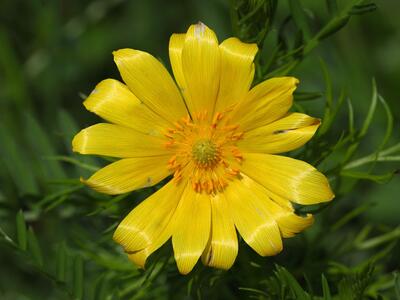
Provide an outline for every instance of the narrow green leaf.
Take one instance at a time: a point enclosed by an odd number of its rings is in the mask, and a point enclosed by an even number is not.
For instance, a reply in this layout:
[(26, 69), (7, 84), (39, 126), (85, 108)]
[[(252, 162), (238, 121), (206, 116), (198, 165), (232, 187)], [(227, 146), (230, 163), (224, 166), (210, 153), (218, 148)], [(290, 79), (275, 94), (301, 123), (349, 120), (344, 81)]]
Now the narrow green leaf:
[(20, 249), (25, 250), (27, 249), (27, 231), (23, 213), (21, 210), (17, 213), (16, 218), (17, 240), (20, 248)]
[(78, 299), (83, 299), (83, 272), (84, 266), (82, 258), (78, 255), (75, 257), (74, 264), (73, 284), (73, 286), (74, 296)]
[(383, 244), (391, 241), (400, 239), (400, 227), (398, 227), (393, 230), (387, 233), (377, 237), (375, 237), (358, 244), (358, 249), (362, 249), (363, 250), (373, 248), (379, 246)]
[(378, 146), (379, 151), (387, 144), (389, 140), (392, 135), (394, 124), (394, 119), (393, 115), (389, 106), (385, 100), (382, 96), (378, 95), (378, 98), (379, 100), (382, 104), (384, 108), (386, 115), (387, 120), (387, 124), (385, 134), (379, 147)]
[(70, 163), (82, 169), (88, 170), (92, 172), (95, 172), (99, 170), (99, 169), (100, 168), (95, 165), (88, 164), (81, 161), (72, 157), (59, 155), (54, 155), (56, 156), (51, 156), (45, 157), (45, 159), (50, 160), (54, 160), (61, 161), (65, 162)]
[(394, 273), (394, 287), (397, 299), (400, 299), (400, 276), (398, 271)]
[(337, 1), (335, 0), (326, 0), (326, 3), (328, 11), (332, 16), (335, 16), (338, 12), (338, 8)]
[(1, 143), (0, 152), (0, 159), (4, 164), (14, 183), (17, 188), (19, 195), (32, 194), (38, 194), (39, 189), (31, 162), (27, 157), (27, 153), (23, 151), (23, 149), (17, 142), (15, 135), (11, 129), (0, 121), (0, 139)]
[[(25, 122), (25, 133), (27, 141), (29, 142), (36, 155), (40, 160), (47, 156), (54, 156), (56, 153), (56, 151), (50, 140), (49, 135), (52, 132), (45, 132), (41, 125), (33, 115), (27, 113), (24, 118)], [(59, 179), (67, 177), (61, 165), (58, 161), (52, 161), (45, 163), (39, 161), (38, 163), (40, 167), (45, 171), (46, 178), (57, 178)]]
[(323, 94), (319, 92), (295, 92), (294, 95), (294, 100), (297, 101), (305, 101), (314, 100), (319, 98), (322, 97)]
[(322, 273), (321, 277), (322, 287), (323, 295), (323, 299), (326, 300), (331, 300), (332, 298), (330, 290), (329, 285), (325, 276)]
[(270, 296), (265, 292), (264, 291), (253, 288), (250, 288), (240, 287), (237, 289), (244, 291), (245, 291), (258, 295), (266, 297)]
[(358, 179), (364, 179), (373, 181), (377, 183), (386, 183), (394, 176), (394, 172), (390, 172), (383, 174), (379, 175), (366, 173), (364, 172), (357, 172), (344, 170), (340, 172), (340, 176)]
[(348, 122), (349, 132), (351, 136), (354, 136), (355, 131), (354, 120), (354, 110), (350, 98), (347, 98), (348, 110)]
[(356, 5), (351, 8), (350, 13), (352, 15), (360, 15), (371, 12), (375, 11), (378, 8), (376, 4), (372, 3), (369, 4), (360, 5)]
[(43, 266), (43, 258), (39, 243), (34, 232), (32, 227), (29, 227), (28, 236), (28, 246), (29, 250), (32, 255), (32, 256), (35, 261), (39, 266)]
[(332, 225), (331, 230), (334, 231), (338, 230), (340, 228), (355, 218), (369, 209), (372, 205), (372, 203), (365, 203), (359, 206), (358, 206), (346, 214), (342, 217), (335, 223)]
[(294, 21), (303, 34), (304, 37), (306, 41), (310, 39), (311, 37), (311, 33), (309, 25), (307, 21), (307, 17), (303, 8), (300, 0), (288, 0), (292, 16)]
[(372, 82), (372, 94), (371, 101), (367, 115), (364, 121), (361, 129), (359, 135), (360, 138), (364, 136), (366, 134), (374, 116), (378, 100), (378, 94), (377, 87), (375, 79), (373, 79)]
[(62, 243), (57, 247), (56, 254), (56, 275), (57, 279), (61, 281), (65, 281), (66, 271), (67, 257), (66, 252), (65, 245), (66, 244)]
[(337, 17), (333, 19), (325, 26), (320, 30), (316, 36), (316, 39), (320, 41), (332, 35), (337, 32), (345, 26), (348, 22), (350, 18), (349, 16), (345, 15), (346, 16)]
[(322, 59), (320, 59), (320, 65), (323, 72), (323, 74), (325, 85), (325, 93), (326, 101), (323, 119), (323, 121), (319, 129), (318, 134), (320, 136), (324, 135), (328, 130), (333, 119), (331, 115), (332, 114), (333, 104), (333, 91), (331, 78), (327, 68), (326, 65)]
[(288, 272), (284, 267), (276, 266), (276, 267), (278, 271), (278, 276), (287, 283), (289, 287), (294, 294), (295, 295), (295, 299), (302, 300), (308, 300), (310, 299), (309, 295), (305, 292), (298, 282), (293, 276), (293, 275)]

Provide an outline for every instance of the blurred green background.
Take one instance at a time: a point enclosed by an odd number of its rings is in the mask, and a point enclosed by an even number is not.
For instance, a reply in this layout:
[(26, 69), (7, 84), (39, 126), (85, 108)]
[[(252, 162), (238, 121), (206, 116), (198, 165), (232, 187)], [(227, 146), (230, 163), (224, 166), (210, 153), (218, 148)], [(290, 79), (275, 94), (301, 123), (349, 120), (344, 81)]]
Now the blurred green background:
[[(84, 109), (82, 102), (98, 82), (106, 78), (120, 78), (112, 59), (112, 50), (129, 47), (148, 51), (168, 65), (168, 39), (173, 32), (185, 32), (190, 24), (201, 21), (215, 30), (220, 40), (232, 35), (229, 1), (217, 0), (196, 1), (160, 0), (137, 1), (111, 0), (88, 1), (2, 0), (0, 13), (0, 229), (14, 240), (18, 240), (15, 222), (17, 211), (24, 210), (24, 218), (35, 233), (27, 236), (37, 240), (42, 250), (31, 263), (24, 251), (17, 251), (0, 240), (0, 299), (62, 299), (74, 296), (57, 292), (57, 285), (35, 267), (36, 263), (49, 266), (50, 271), (54, 271), (54, 251), (64, 245), (74, 253), (107, 267), (107, 250), (116, 251), (109, 235), (101, 240), (101, 234), (122, 217), (120, 210), (106, 206), (110, 198), (95, 195), (96, 201), (86, 195), (94, 195), (77, 184), (77, 178), (91, 174), (91, 166), (99, 166), (105, 162), (94, 158), (83, 158), (71, 153), (70, 140), (80, 129), (97, 122), (98, 118)], [(316, 48), (292, 73), (300, 79), (300, 91), (324, 91), (325, 87), (319, 60), (324, 60), (331, 75), (335, 95), (344, 87), (353, 104), (356, 124), (360, 124), (366, 115), (371, 97), (371, 80), (375, 77), (379, 92), (390, 105), (396, 121), (390, 145), (399, 140), (400, 20), (399, 16), (400, 4), (398, 0), (377, 1), (378, 10), (361, 16), (354, 16), (346, 27)], [(344, 213), (359, 205), (373, 203), (352, 225), (356, 231), (364, 224), (393, 227), (399, 225), (400, 206), (399, 202), (400, 180), (398, 175), (384, 185), (362, 181), (342, 200), (341, 209), (326, 214)], [(379, 107), (367, 136), (361, 145), (359, 156), (369, 154), (384, 134), (386, 123), (385, 112)], [(327, 15), (324, 1), (303, 0), (306, 11), (317, 25)], [(323, 118), (324, 97), (304, 103), (305, 108), (315, 116)], [(103, 246), (105, 254), (101, 257), (87, 257), (85, 252), (96, 252), (96, 248), (84, 243), (92, 238)], [(288, 1), (280, 1), (277, 16), (278, 21), (288, 14)], [(399, 169), (399, 162), (387, 162), (381, 169)], [(129, 198), (123, 201), (127, 210), (138, 202)], [(339, 133), (343, 125), (345, 115), (332, 128)], [(237, 291), (223, 297), (248, 297), (245, 293)], [(121, 267), (124, 272), (132, 268), (127, 261), (121, 261)], [(70, 267), (79, 271), (80, 260), (73, 260)], [(97, 269), (89, 264), (85, 270), (93, 275)], [(137, 198), (142, 199), (152, 191), (137, 193)], [(113, 266), (114, 274), (118, 278), (118, 267)], [(398, 267), (391, 265), (387, 271), (391, 272)], [(174, 292), (161, 290), (164, 296)], [(331, 219), (338, 219), (342, 216), (330, 215)], [(239, 266), (231, 272), (241, 272)], [(106, 210), (95, 212), (100, 206)], [(264, 49), (266, 55), (273, 49)]]

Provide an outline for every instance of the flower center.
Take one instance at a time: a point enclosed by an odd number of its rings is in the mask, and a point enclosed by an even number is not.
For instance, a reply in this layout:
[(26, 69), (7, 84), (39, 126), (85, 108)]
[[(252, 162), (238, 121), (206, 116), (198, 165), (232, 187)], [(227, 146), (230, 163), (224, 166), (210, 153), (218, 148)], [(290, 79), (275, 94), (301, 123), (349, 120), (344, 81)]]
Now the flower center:
[(218, 161), (218, 153), (217, 146), (211, 140), (207, 139), (201, 139), (194, 143), (192, 147), (192, 153), (194, 161), (201, 167), (205, 167), (210, 166), (214, 164)]
[(229, 182), (240, 176), (240, 166), (243, 159), (239, 149), (236, 145), (237, 141), (242, 138), (243, 132), (238, 132), (238, 126), (231, 124), (228, 112), (221, 113), (221, 112), (215, 114), (212, 120), (207, 116), (207, 111), (196, 113), (193, 119), (186, 117), (174, 123), (174, 128), (168, 128), (165, 134), (168, 140), (166, 146), (174, 153), (168, 163), (168, 168), (174, 172), (174, 180), (178, 185), (183, 179), (188, 181), (196, 192), (203, 193), (215, 194), (225, 189)]

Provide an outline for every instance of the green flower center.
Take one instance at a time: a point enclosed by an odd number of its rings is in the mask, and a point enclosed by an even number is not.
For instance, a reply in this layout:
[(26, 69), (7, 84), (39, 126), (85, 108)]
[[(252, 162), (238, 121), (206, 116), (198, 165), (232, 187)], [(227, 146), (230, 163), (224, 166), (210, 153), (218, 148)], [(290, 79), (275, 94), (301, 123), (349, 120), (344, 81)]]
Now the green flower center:
[(193, 144), (192, 149), (192, 155), (195, 162), (200, 165), (206, 166), (210, 166), (215, 163), (217, 162), (219, 156), (217, 147), (211, 140), (207, 139), (201, 139), (203, 140), (199, 140)]

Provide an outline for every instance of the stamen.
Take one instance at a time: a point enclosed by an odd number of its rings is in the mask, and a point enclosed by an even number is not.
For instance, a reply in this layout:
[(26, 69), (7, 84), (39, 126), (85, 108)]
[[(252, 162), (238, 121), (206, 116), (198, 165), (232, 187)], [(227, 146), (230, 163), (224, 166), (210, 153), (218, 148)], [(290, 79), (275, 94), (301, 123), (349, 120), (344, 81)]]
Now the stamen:
[(194, 121), (188, 116), (182, 118), (174, 123), (175, 128), (168, 128), (164, 134), (168, 139), (165, 146), (175, 152), (168, 162), (168, 169), (172, 171), (174, 175), (174, 181), (177, 185), (184, 177), (189, 181), (194, 191), (201, 193), (215, 194), (224, 190), (228, 185), (230, 180), (234, 180), (240, 175), (240, 167), (243, 157), (239, 150), (236, 146), (236, 142), (243, 137), (243, 132), (238, 131), (239, 126), (234, 124), (229, 124), (229, 111), (217, 112), (211, 120), (207, 117), (208, 113), (206, 109), (193, 114), (195, 117)]

